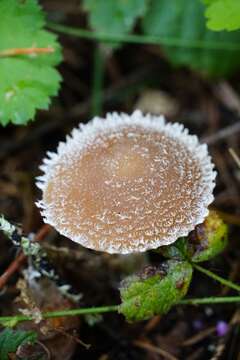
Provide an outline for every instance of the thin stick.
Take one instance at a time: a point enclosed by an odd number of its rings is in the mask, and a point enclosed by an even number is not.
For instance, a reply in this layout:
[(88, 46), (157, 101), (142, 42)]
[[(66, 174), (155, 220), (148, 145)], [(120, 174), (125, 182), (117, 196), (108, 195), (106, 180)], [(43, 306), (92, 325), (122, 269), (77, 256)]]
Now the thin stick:
[(0, 289), (1, 289), (5, 286), (9, 279), (20, 267), (25, 261), (26, 260), (26, 256), (21, 252), (12, 262), (0, 277)]
[[(26, 257), (23, 252), (20, 252), (20, 253), (12, 262), (0, 277), (0, 289), (2, 289), (6, 284), (9, 279), (20, 267), (26, 260)], [(50, 229), (50, 226), (46, 224), (44, 224), (37, 233), (35, 237), (35, 241), (40, 241), (46, 236)]]
[(54, 48), (50, 47), (40, 48), (31, 47), (33, 48), (16, 48), (0, 51), (0, 57), (16, 56), (21, 55), (34, 55), (41, 54), (52, 53), (55, 51)]
[(240, 158), (234, 150), (235, 149), (229, 148), (229, 153), (230, 153), (232, 157), (235, 161), (239, 168), (240, 168)]
[(147, 341), (136, 340), (132, 343), (136, 346), (143, 349), (154, 353), (157, 354), (161, 355), (163, 357), (168, 360), (178, 360), (176, 357), (165, 350), (162, 349), (158, 346), (152, 345), (151, 343)]
[(206, 269), (195, 263), (192, 263), (192, 266), (197, 270), (203, 273), (209, 277), (219, 282), (223, 285), (238, 291), (239, 293), (240, 289), (240, 286), (234, 283), (229, 280), (223, 278), (217, 275), (209, 270)]
[(194, 345), (200, 341), (201, 341), (208, 336), (216, 332), (216, 327), (214, 326), (212, 327), (210, 327), (201, 331), (187, 339), (180, 345), (184, 347), (185, 347)]
[(224, 139), (240, 131), (240, 121), (238, 121), (233, 124), (226, 127), (211, 135), (201, 138), (201, 142), (207, 143), (208, 145), (212, 145), (219, 141)]

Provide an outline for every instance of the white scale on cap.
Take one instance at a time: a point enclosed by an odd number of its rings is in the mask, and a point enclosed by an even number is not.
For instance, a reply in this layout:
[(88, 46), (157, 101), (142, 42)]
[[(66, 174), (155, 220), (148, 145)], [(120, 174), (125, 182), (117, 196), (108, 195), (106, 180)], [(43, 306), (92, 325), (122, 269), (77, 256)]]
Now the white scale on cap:
[(198, 224), (203, 222), (208, 213), (207, 207), (213, 200), (213, 191), (216, 174), (205, 144), (200, 144), (197, 137), (189, 134), (180, 123), (166, 123), (163, 117), (144, 115), (139, 111), (135, 111), (132, 115), (112, 113), (107, 115), (106, 119), (95, 118), (87, 124), (73, 130), (64, 143), (60, 143), (56, 153), (47, 153), (48, 157), (43, 162), (41, 169), (44, 174), (38, 178), (37, 184), (43, 191), (42, 200), (38, 202), (45, 222), (51, 224), (62, 234), (88, 248), (113, 253), (127, 253), (143, 251), (172, 243), (180, 237), (188, 234)]

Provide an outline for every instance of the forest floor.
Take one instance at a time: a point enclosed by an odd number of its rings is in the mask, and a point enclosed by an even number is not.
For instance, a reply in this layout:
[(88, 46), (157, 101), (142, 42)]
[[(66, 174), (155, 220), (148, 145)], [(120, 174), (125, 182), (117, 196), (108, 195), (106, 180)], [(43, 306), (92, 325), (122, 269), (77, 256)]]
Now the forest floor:
[[(43, 227), (43, 221), (35, 203), (41, 195), (35, 184), (35, 177), (40, 174), (39, 166), (47, 150), (54, 151), (58, 143), (79, 123), (88, 121), (98, 105), (102, 115), (110, 111), (122, 111), (130, 113), (137, 107), (145, 111), (165, 114), (169, 121), (180, 121), (203, 141), (207, 143), (218, 173), (213, 208), (219, 211), (229, 226), (229, 244), (223, 254), (203, 265), (214, 272), (235, 282), (240, 282), (240, 250), (239, 237), (240, 215), (240, 169), (228, 150), (232, 148), (237, 152), (240, 147), (240, 100), (239, 93), (240, 73), (227, 81), (208, 79), (187, 69), (172, 68), (157, 47), (148, 45), (126, 45), (111, 53), (105, 50), (104, 82), (100, 100), (93, 97), (93, 78), (95, 43), (61, 34), (60, 38), (63, 48), (65, 62), (59, 67), (64, 80), (60, 94), (48, 111), (39, 112), (36, 121), (25, 127), (10, 126), (0, 130), (0, 212), (10, 221), (22, 224), (25, 233), (36, 232)], [(130, 325), (117, 313), (106, 314), (101, 317), (61, 319), (63, 329), (42, 340), (46, 347), (57, 349), (56, 359), (142, 360), (173, 359), (195, 360), (200, 359), (238, 359), (240, 350), (240, 312), (236, 304), (193, 306), (176, 306), (166, 315)], [(160, 255), (150, 253), (125, 257), (90, 251), (77, 245), (50, 229), (44, 237), (42, 243), (60, 274), (78, 292), (82, 294), (79, 306), (92, 306), (111, 305), (120, 303), (118, 287), (122, 278), (147, 264), (158, 264), (161, 260)], [(17, 304), (14, 300), (19, 294), (19, 288), (23, 293), (22, 271), (27, 265), (23, 262), (6, 284), (0, 298), (0, 315), (8, 315), (15, 312)], [(203, 275), (195, 272), (188, 296), (197, 297), (234, 295), (233, 291), (221, 286)], [(0, 233), (0, 273), (4, 272), (16, 257), (16, 252), (9, 240)], [(57, 7), (62, 6), (69, 23), (75, 25), (79, 20), (72, 6), (67, 2), (59, 1)], [(65, 300), (54, 295), (51, 288), (47, 288), (44, 296), (48, 297), (48, 308), (54, 309), (61, 306)], [(55, 12), (54, 2), (44, 1), (46, 9)], [(219, 330), (220, 324), (225, 324), (228, 330), (222, 334)], [(91, 345), (90, 349), (80, 342)], [(50, 324), (54, 327), (57, 319)]]

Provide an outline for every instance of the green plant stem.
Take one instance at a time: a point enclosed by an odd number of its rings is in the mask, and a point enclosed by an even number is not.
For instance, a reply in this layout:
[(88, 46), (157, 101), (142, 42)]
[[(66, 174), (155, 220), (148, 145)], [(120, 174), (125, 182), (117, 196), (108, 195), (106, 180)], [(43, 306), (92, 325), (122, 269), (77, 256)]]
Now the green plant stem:
[[(83, 315), (90, 314), (97, 314), (110, 312), (114, 312), (118, 310), (118, 305), (113, 305), (111, 306), (94, 307), (88, 308), (71, 309), (65, 310), (61, 310), (49, 312), (42, 313), (42, 318), (44, 319), (60, 317), (71, 316)], [(1, 324), (8, 322), (14, 322), (18, 323), (19, 322), (33, 320), (33, 317), (25, 315), (16, 315), (14, 316), (10, 316), (0, 317), (0, 324), (3, 323)]]
[(92, 116), (100, 115), (102, 111), (102, 107), (103, 99), (102, 94), (104, 75), (105, 62), (104, 59), (104, 54), (102, 53), (101, 44), (97, 44), (95, 49), (94, 56), (94, 61), (93, 78), (92, 99)]
[(198, 271), (203, 273), (209, 277), (219, 282), (223, 285), (238, 291), (240, 291), (240, 286), (234, 283), (229, 280), (223, 278), (217, 275), (209, 270), (206, 269), (195, 263), (192, 263), (192, 266)]
[(178, 304), (183, 305), (195, 305), (214, 304), (232, 303), (236, 303), (240, 302), (240, 296), (234, 296), (232, 297), (211, 297), (201, 298), (185, 299), (181, 300)]
[(95, 41), (96, 40), (107, 43), (127, 43), (144, 44), (163, 45), (175, 47), (180, 47), (201, 49), (218, 50), (231, 51), (235, 51), (240, 49), (240, 45), (237, 43), (225, 42), (207, 41), (207, 42), (200, 40), (183, 40), (178, 38), (170, 37), (166, 37), (139, 35), (133, 34), (115, 35), (108, 33), (102, 33), (91, 31), (86, 30), (81, 28), (76, 28), (55, 23), (49, 21), (48, 26), (49, 28), (55, 31), (66, 34)]
[[(60, 317), (65, 317), (82, 315), (91, 314), (96, 314), (113, 312), (117, 312), (119, 307), (118, 305), (111, 305), (113, 306), (108, 306), (85, 308), (73, 309), (53, 311), (51, 312), (42, 313), (43, 320), (44, 319)], [(233, 296), (231, 297), (212, 297), (200, 298), (184, 299), (179, 301), (177, 305), (200, 305), (213, 304), (236, 303), (240, 303), (240, 296)], [(5, 325), (5, 327), (7, 323), (15, 325), (20, 322), (34, 320), (33, 317), (25, 315), (15, 315), (9, 316), (0, 317), (0, 324)]]

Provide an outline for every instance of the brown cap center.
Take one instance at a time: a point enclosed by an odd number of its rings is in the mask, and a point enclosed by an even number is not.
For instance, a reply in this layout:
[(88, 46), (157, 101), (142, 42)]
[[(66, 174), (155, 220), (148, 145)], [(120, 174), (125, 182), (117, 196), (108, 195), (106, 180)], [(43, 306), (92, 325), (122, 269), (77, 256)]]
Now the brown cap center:
[(56, 227), (61, 231), (73, 239), (81, 239), (81, 243), (86, 246), (98, 250), (111, 249), (123, 252), (138, 251), (148, 242), (154, 242), (158, 239), (167, 239), (187, 226), (193, 217), (198, 216), (198, 204), (201, 193), (199, 185), (202, 174), (198, 162), (184, 145), (162, 133), (154, 131), (146, 131), (134, 126), (106, 134), (99, 134), (93, 142), (80, 151), (76, 150), (61, 156), (48, 182), (43, 194), (43, 202), (48, 205), (55, 220)]

